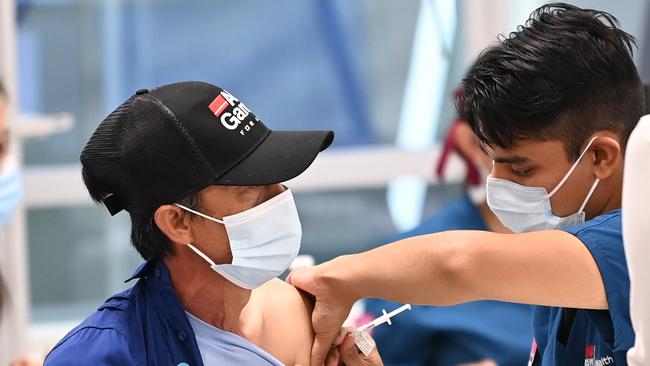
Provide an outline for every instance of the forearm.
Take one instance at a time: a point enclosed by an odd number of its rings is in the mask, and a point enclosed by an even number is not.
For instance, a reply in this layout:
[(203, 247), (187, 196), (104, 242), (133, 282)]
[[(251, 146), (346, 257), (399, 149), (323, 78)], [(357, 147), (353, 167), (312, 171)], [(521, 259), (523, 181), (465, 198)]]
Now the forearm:
[(435, 305), (450, 305), (479, 300), (493, 300), (551, 306), (598, 309), (607, 309), (608, 305), (600, 272), (592, 256), (583, 243), (571, 234), (557, 230), (522, 234), (502, 234), (480, 231), (450, 231), (405, 239), (364, 253), (339, 257), (318, 267), (315, 286), (321, 287), (321, 292), (338, 298), (334, 301), (347, 304), (366, 297), (377, 297), (404, 303)]
[(325, 284), (335, 286), (353, 300), (368, 297), (376, 297), (406, 303), (437, 305), (448, 305), (477, 300), (467, 280), (466, 272), (471, 266), (472, 257), (471, 248), (466, 242), (476, 235), (481, 236), (479, 232), (456, 231), (409, 238), (363, 253), (339, 257), (329, 263), (329, 267), (325, 273)]

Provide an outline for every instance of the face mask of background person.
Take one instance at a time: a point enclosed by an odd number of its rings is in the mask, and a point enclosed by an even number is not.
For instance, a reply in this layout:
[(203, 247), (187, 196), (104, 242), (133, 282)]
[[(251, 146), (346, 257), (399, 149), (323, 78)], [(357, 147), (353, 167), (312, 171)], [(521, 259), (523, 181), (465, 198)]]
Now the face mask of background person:
[(6, 113), (6, 94), (1, 84), (0, 86), (0, 228), (5, 227), (11, 219), (22, 197), (23, 190), (17, 163), (13, 157), (9, 156), (9, 147), (10, 135)]
[(14, 213), (20, 202), (23, 193), (22, 184), (16, 162), (13, 159), (8, 161), (6, 159), (5, 161), (0, 169), (0, 228), (5, 227), (10, 221)]

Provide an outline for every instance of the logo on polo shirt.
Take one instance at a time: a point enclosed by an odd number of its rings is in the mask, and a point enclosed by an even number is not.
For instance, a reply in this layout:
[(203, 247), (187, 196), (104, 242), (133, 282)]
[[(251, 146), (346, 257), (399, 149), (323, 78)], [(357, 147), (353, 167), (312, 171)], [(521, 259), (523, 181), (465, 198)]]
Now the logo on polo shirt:
[[(219, 118), (223, 126), (230, 130), (236, 130), (242, 123), (252, 112), (241, 102), (237, 98), (225, 91), (221, 91), (219, 95), (209, 104), (209, 108), (215, 116)], [(243, 135), (244, 131), (248, 131), (255, 122), (251, 121), (243, 127), (246, 127), (239, 132)]]
[(596, 359), (596, 349), (595, 345), (587, 345), (585, 349), (585, 359), (584, 366), (603, 366), (610, 365), (614, 364), (614, 360), (612, 356), (601, 357), (600, 359)]

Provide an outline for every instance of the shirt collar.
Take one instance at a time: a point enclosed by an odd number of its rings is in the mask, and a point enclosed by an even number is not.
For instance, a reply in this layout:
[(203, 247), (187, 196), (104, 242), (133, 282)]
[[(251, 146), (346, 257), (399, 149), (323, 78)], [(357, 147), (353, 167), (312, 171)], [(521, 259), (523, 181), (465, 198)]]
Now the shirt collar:
[(158, 262), (160, 262), (158, 259), (152, 258), (141, 264), (138, 267), (134, 272), (131, 277), (124, 281), (126, 283), (132, 280), (137, 278), (137, 279), (145, 277), (152, 271), (157, 267)]

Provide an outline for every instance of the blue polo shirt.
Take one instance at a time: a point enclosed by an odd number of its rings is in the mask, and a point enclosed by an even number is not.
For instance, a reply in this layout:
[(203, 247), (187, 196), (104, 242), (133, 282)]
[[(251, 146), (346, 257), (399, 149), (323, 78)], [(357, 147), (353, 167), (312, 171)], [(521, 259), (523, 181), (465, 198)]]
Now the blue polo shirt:
[[(383, 325), (375, 329), (373, 336), (377, 343), (383, 360), (386, 365), (422, 365), (445, 366), (462, 364), (484, 359), (493, 359), (501, 366), (518, 366), (525, 365), (528, 358), (533, 335), (532, 324), (531, 306), (493, 301), (481, 301), (448, 307), (416, 306), (392, 319), (393, 325)], [(451, 230), (487, 230), (486, 225), (477, 208), (468, 197), (464, 196), (450, 204), (421, 224), (418, 228), (400, 235), (396, 239)], [(367, 310), (375, 317), (382, 314), (382, 309), (389, 311), (401, 305), (378, 299), (370, 299), (366, 301)]]
[(629, 300), (630, 286), (622, 238), (621, 211), (617, 209), (578, 225), (564, 229), (582, 241), (593, 257), (599, 269), (604, 285), (609, 306), (608, 310), (571, 309), (539, 306), (534, 307), (535, 338), (538, 346), (538, 355), (534, 365), (546, 366), (583, 365), (587, 366), (612, 365), (620, 366), (627, 365), (626, 352), (633, 346), (635, 338), (629, 314)]
[(205, 341), (200, 351), (193, 328), (171, 284), (167, 267), (161, 260), (150, 260), (138, 268), (132, 278), (139, 279), (133, 287), (108, 299), (98, 310), (71, 331), (54, 347), (45, 360), (45, 366), (64, 365), (68, 366), (81, 365), (106, 366), (143, 365), (202, 366), (202, 351), (207, 360), (214, 361), (218, 364), (274, 365), (280, 364), (272, 356), (246, 340), (231, 333), (207, 327), (200, 327), (200, 323), (195, 321), (194, 325), (199, 331), (199, 342)]

